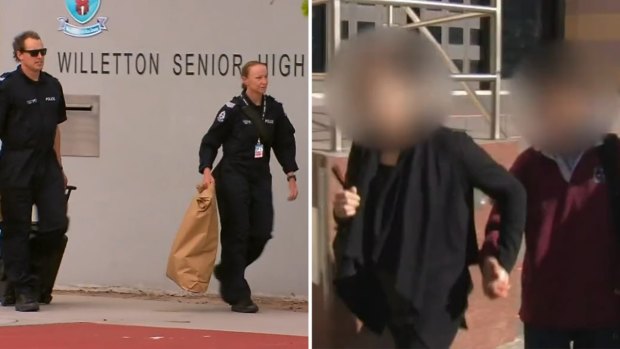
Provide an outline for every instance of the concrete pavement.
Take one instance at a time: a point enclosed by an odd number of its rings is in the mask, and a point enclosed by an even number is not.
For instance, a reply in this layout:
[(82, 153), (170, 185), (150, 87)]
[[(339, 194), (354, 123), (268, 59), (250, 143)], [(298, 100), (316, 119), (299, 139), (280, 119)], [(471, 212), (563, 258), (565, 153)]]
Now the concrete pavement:
[(308, 313), (279, 310), (273, 310), (265, 307), (257, 314), (242, 314), (232, 313), (226, 304), (191, 304), (168, 300), (160, 301), (133, 299), (112, 298), (97, 296), (67, 295), (56, 295), (51, 305), (43, 306), (39, 313), (21, 313), (15, 312), (13, 307), (0, 308), (0, 326), (17, 326), (84, 322), (125, 325), (135, 325), (155, 327), (245, 332), (283, 335), (308, 336)]

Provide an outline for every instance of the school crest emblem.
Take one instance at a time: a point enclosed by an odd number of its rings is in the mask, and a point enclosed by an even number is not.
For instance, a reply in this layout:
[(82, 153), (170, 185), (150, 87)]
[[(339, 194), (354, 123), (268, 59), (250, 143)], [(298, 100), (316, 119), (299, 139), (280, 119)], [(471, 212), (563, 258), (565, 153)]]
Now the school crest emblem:
[(605, 181), (605, 175), (604, 171), (602, 167), (597, 167), (594, 169), (593, 180), (594, 182), (598, 184), (606, 182)]
[(100, 9), (102, 0), (64, 0), (66, 9), (71, 17), (79, 26), (70, 24), (69, 18), (65, 17), (58, 17), (59, 28), (58, 30), (63, 32), (67, 35), (75, 37), (91, 37), (101, 33), (105, 30), (107, 30), (106, 24), (108, 17), (96, 17), (96, 23), (89, 25), (85, 25), (94, 19)]

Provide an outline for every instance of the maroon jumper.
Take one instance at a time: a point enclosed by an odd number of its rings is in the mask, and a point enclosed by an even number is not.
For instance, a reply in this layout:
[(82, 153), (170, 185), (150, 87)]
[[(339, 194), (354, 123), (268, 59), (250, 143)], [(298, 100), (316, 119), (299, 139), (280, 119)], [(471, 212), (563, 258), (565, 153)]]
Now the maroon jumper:
[[(566, 170), (562, 174), (561, 163), (531, 148), (523, 152), (516, 160), (510, 171), (523, 183), (527, 193), (527, 218), (525, 231), (526, 249), (523, 265), (522, 280), (522, 301), (520, 315), (525, 324), (542, 328), (561, 329), (579, 329), (612, 328), (620, 324), (620, 297), (614, 294), (614, 276), (616, 272), (618, 243), (612, 220), (608, 190), (598, 153), (598, 147), (593, 147), (581, 156), (571, 173)], [(482, 249), (482, 255), (496, 255), (498, 251), (498, 229), (501, 218), (495, 206), (489, 218), (486, 231), (487, 236)]]

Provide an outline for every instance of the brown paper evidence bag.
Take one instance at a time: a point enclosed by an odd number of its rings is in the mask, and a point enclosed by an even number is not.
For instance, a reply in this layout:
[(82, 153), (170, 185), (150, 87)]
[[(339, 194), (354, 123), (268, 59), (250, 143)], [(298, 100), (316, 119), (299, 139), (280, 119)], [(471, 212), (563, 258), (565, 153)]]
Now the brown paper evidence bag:
[(214, 267), (217, 253), (219, 230), (217, 207), (215, 192), (215, 184), (211, 184), (207, 189), (197, 186), (198, 192), (192, 200), (186, 212), (171, 249), (168, 261), (166, 275), (184, 290), (194, 293), (206, 293)]

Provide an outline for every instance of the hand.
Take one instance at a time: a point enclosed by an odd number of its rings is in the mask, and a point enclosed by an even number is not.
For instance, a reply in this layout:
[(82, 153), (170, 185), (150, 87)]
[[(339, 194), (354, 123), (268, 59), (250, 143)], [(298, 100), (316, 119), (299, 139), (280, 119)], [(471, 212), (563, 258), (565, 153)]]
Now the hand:
[(510, 288), (509, 276), (505, 269), (501, 266), (495, 257), (488, 257), (483, 260), (482, 264), (483, 288), (485, 295), (491, 299), (501, 298), (505, 298), (508, 296)]
[(64, 170), (63, 172), (64, 188), (66, 189), (68, 185), (68, 179), (65, 173), (64, 174)]
[(348, 218), (353, 217), (356, 213), (360, 203), (361, 198), (357, 193), (357, 187), (353, 187), (347, 190), (343, 190), (336, 194), (334, 202), (334, 210), (336, 217), (341, 218)]
[(214, 177), (212, 176), (211, 169), (207, 168), (205, 168), (203, 173), (203, 177), (202, 188), (205, 189), (209, 188), (209, 186), (215, 183)]
[(288, 182), (289, 190), (288, 201), (293, 201), (297, 199), (298, 195), (298, 188), (297, 184), (296, 179), (290, 179)]

